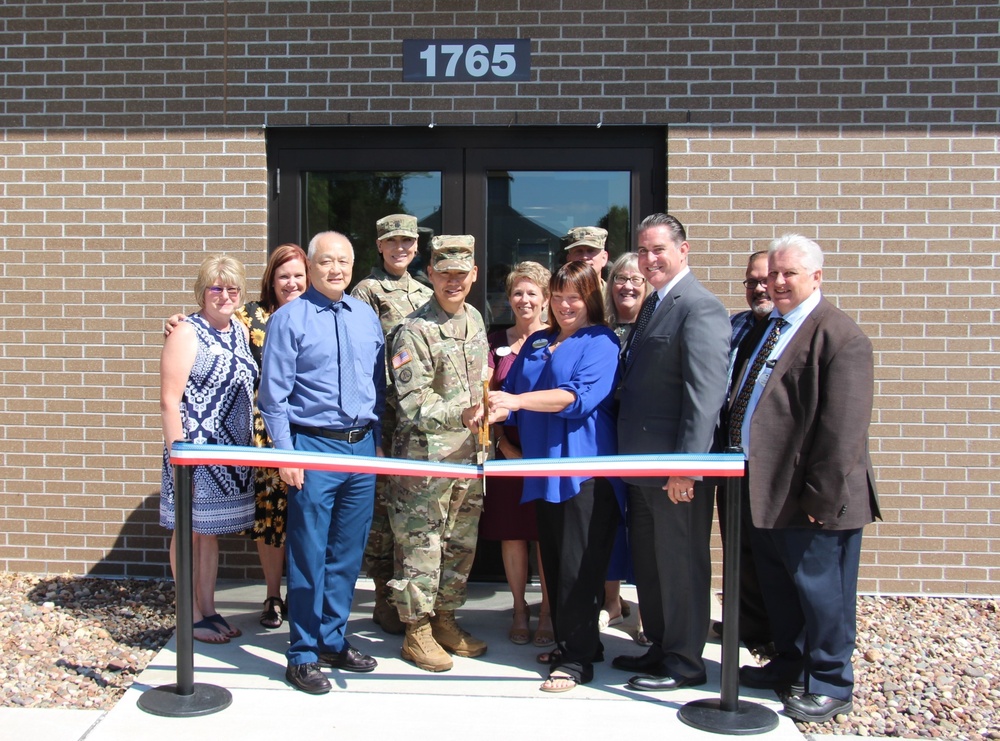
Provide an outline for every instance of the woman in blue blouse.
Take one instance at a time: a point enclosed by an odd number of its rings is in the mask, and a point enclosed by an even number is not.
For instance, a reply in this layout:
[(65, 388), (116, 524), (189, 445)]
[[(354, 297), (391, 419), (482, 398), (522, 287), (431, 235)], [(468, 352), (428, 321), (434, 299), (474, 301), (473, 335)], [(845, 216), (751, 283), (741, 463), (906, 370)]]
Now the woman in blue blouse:
[[(613, 396), (618, 380), (618, 339), (605, 323), (603, 303), (597, 273), (585, 262), (569, 262), (558, 270), (550, 281), (549, 327), (527, 337), (501, 391), (490, 393), (491, 420), (517, 424), (524, 458), (550, 458), (613, 455), (617, 449)], [(603, 603), (604, 581), (619, 519), (624, 509), (625, 490), (621, 482), (602, 478), (572, 477), (526, 477), (524, 483), (522, 502), (536, 501), (540, 552), (551, 598), (556, 647), (538, 658), (551, 669), (540, 689), (547, 692), (564, 692), (593, 679), (593, 663), (603, 657), (597, 616)]]

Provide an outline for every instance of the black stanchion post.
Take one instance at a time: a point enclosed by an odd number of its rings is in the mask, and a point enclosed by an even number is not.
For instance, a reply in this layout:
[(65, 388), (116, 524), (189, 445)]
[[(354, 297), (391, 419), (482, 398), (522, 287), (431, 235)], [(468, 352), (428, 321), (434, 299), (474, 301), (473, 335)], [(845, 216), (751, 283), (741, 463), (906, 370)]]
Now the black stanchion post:
[[(727, 534), (724, 545), (723, 592), (723, 627), (721, 665), (720, 698), (688, 702), (678, 712), (678, 716), (685, 724), (703, 731), (735, 735), (751, 735), (765, 733), (777, 727), (778, 719), (776, 713), (764, 706), (739, 699), (738, 675), (739, 661), (739, 594), (741, 512), (740, 477), (728, 477), (726, 482), (724, 495), (726, 499), (725, 530)], [(725, 453), (742, 453), (741, 449), (728, 448)]]
[(175, 547), (176, 661), (176, 683), (146, 690), (136, 702), (140, 709), (155, 715), (170, 717), (189, 717), (206, 715), (222, 710), (231, 704), (233, 695), (225, 688), (194, 682), (193, 613), (193, 570), (192, 547), (193, 517), (192, 511), (193, 467), (189, 465), (175, 465), (175, 519), (174, 542)]

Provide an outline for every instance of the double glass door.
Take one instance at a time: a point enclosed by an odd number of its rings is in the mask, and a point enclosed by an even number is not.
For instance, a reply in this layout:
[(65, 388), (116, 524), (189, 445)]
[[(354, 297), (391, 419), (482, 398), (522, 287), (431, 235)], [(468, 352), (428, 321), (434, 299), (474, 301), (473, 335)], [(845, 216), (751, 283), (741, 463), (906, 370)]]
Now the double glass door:
[(436, 234), (470, 234), (475, 237), (479, 277), (469, 299), (493, 325), (511, 323), (503, 282), (514, 263), (531, 259), (555, 270), (564, 260), (559, 240), (571, 226), (600, 226), (608, 229), (611, 259), (631, 248), (631, 235), (640, 216), (663, 208), (665, 197), (665, 132), (661, 129), (550, 130), (546, 129), (437, 129), (411, 129), (268, 131), (268, 162), (272, 177), (270, 246), (289, 241), (305, 246), (313, 234), (330, 228), (347, 234), (356, 250), (355, 283), (365, 277), (378, 259), (375, 243), (375, 221), (393, 212), (416, 215), (421, 231), (421, 249), (410, 270), (420, 279), (426, 266), (430, 237)]

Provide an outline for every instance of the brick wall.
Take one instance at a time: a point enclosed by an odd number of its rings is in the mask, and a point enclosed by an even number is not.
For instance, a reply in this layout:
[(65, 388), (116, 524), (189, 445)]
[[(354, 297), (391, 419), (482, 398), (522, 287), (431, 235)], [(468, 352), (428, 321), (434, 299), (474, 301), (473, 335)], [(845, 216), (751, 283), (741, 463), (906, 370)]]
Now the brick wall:
[(996, 594), (1000, 567), (1000, 526), (996, 514), (999, 487), (993, 474), (1000, 431), (997, 376), (997, 257), (1000, 138), (967, 131), (942, 136), (924, 132), (817, 131), (810, 128), (730, 130), (672, 127), (668, 138), (669, 209), (686, 216), (695, 269), (733, 310), (744, 308), (740, 280), (749, 254), (784, 232), (797, 231), (817, 240), (825, 250), (824, 294), (858, 321), (874, 343), (876, 371), (876, 395), (872, 429), (872, 448), (885, 520), (866, 531), (862, 590), (890, 593)]
[[(158, 575), (165, 572), (164, 536), (154, 523), (160, 456), (157, 374), (162, 316), (191, 303), (190, 288), (198, 263), (208, 251), (236, 253), (258, 277), (266, 249), (267, 193), (264, 126), (551, 125), (668, 124), (668, 205), (691, 227), (696, 269), (735, 311), (744, 255), (790, 228), (817, 238), (828, 252), (825, 291), (873, 336), (879, 365), (873, 445), (887, 521), (870, 530), (862, 587), (882, 591), (996, 594), (1000, 565), (1000, 533), (992, 471), (997, 449), (996, 316), (1000, 146), (1000, 6), (993, 0), (767, 3), (691, 1), (653, 10), (647, 0), (402, 0), (303, 2), (66, 2), (15, 0), (0, 10), (0, 568), (52, 572), (65, 570)], [(400, 82), (402, 38), (531, 37), (533, 71), (530, 83), (424, 84)], [(243, 576), (255, 561), (243, 540), (227, 543), (223, 576)]]
[(0, 568), (45, 572), (62, 571), (162, 575), (166, 561), (164, 532), (157, 524), (161, 439), (158, 368), (164, 318), (175, 311), (195, 307), (192, 289), (198, 266), (207, 253), (226, 252), (244, 261), (253, 279), (259, 281), (266, 249), (266, 166), (261, 132), (129, 132), (106, 130), (95, 132), (4, 133), (0, 138), (0, 245), (0, 502)]

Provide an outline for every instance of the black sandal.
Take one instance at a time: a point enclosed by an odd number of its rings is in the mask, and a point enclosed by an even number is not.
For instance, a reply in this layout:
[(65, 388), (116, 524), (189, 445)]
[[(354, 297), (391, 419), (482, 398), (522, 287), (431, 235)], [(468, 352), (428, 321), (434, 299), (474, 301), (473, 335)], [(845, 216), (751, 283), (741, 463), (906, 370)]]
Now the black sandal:
[(283, 601), (280, 597), (269, 597), (263, 602), (264, 606), (259, 621), (262, 626), (268, 629), (276, 629), (281, 627), (283, 623), (283, 617), (285, 613), (285, 605)]

